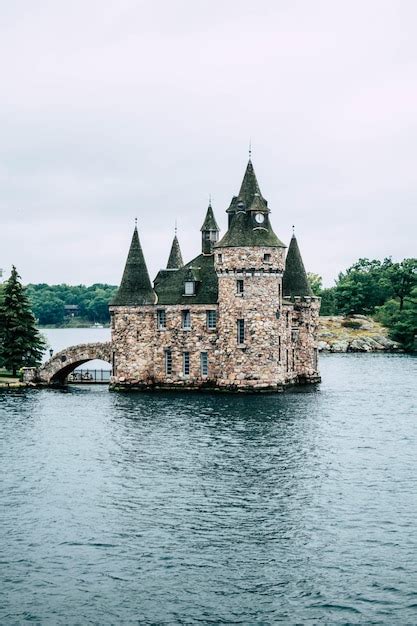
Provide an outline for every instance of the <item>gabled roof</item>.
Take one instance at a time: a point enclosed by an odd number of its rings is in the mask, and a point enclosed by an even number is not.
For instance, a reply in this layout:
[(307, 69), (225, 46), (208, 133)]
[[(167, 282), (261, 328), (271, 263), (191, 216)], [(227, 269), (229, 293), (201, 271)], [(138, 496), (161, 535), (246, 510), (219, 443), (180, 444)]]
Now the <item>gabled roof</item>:
[(155, 304), (155, 294), (152, 288), (142, 249), (140, 243), (137, 228), (135, 227), (124, 271), (120, 286), (110, 304), (116, 306), (131, 306)]
[(283, 277), (283, 297), (306, 296), (312, 296), (313, 294), (309, 283), (295, 235), (293, 235), (289, 246), (286, 261), (285, 269)]
[(201, 232), (206, 231), (218, 231), (220, 230), (215, 219), (212, 207), (210, 202), (208, 207), (205, 219), (201, 228)]
[(173, 240), (169, 257), (167, 264), (167, 269), (177, 269), (183, 267), (183, 261), (180, 247), (178, 239), (176, 235), (175, 235)]
[[(201, 254), (181, 268), (176, 271), (162, 270), (159, 272), (154, 282), (154, 289), (158, 298), (157, 305), (182, 304), (186, 305), (199, 304), (216, 304), (218, 300), (218, 279), (214, 267), (214, 259), (213, 255), (205, 255)], [(186, 279), (191, 279), (196, 280), (196, 293), (192, 296), (184, 296), (184, 284)]]

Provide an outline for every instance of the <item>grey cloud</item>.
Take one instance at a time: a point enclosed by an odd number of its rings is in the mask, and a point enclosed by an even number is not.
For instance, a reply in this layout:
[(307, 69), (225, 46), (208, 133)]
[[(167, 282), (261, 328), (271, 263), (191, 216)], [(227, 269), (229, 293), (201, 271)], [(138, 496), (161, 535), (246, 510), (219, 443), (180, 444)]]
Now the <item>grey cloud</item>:
[(252, 137), (255, 168), (264, 194), (269, 200), (275, 230), (286, 243), (295, 224), (307, 268), (322, 274), (328, 284), (358, 256), (415, 256), (416, 209), (417, 93), (417, 45), (414, 35), (417, 7), (413, 1), (292, 2), (271, 0), (217, 3), (204, 1), (110, 2), (86, 1), (25, 3), (4, 3), (0, 28), (0, 71), (2, 94), (0, 102), (0, 227), (2, 235), (0, 266), (17, 265), (25, 282), (119, 282), (135, 216), (139, 217), (141, 239), (152, 275), (166, 262), (176, 217), (185, 259), (199, 252), (201, 226), (210, 192), (213, 196), (216, 216), (224, 231), (226, 224), (225, 208), (238, 188), (246, 164), (248, 140)]

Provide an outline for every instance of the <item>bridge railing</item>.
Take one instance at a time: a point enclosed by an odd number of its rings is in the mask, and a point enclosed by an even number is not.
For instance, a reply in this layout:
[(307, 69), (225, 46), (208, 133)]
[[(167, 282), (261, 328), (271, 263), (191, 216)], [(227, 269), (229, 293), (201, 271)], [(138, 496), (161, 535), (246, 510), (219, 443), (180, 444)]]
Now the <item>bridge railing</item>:
[(74, 384), (109, 384), (111, 375), (111, 370), (83, 369), (76, 369), (68, 375), (67, 379), (67, 383)]

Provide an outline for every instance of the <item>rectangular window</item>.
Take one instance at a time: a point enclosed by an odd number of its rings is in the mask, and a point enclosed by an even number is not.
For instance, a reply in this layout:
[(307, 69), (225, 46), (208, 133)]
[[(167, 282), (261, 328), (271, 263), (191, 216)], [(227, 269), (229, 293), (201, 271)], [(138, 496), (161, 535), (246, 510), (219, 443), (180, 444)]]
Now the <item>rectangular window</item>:
[(244, 282), (242, 279), (238, 279), (236, 282), (236, 292), (238, 295), (242, 295), (244, 292)]
[(165, 349), (164, 352), (164, 356), (165, 374), (167, 375), (171, 375), (172, 373), (172, 353), (171, 349)]
[(200, 354), (201, 370), (201, 374), (204, 378), (208, 376), (208, 353), (206, 352), (201, 352)]
[(218, 253), (217, 258), (218, 263), (222, 263), (222, 254), (219, 254)]
[(195, 282), (193, 281), (185, 281), (184, 286), (184, 294), (187, 295), (195, 295)]
[(165, 329), (166, 327), (166, 314), (165, 310), (161, 309), (157, 309), (157, 328), (160, 329)]
[(281, 298), (281, 284), (279, 281), (278, 286), (278, 298), (280, 304)]
[(244, 319), (238, 319), (237, 322), (237, 343), (240, 344), (244, 344), (245, 340), (245, 323)]
[(289, 369), (289, 351), (290, 350), (286, 349), (286, 370), (288, 373)]
[(271, 262), (271, 254), (269, 253), (265, 253), (264, 256), (264, 262), (269, 263)]
[(217, 312), (214, 310), (207, 310), (206, 314), (207, 318), (207, 329), (211, 330), (216, 329), (217, 321)]
[(313, 364), (314, 370), (317, 370), (318, 362), (318, 349), (316, 348), (314, 348), (313, 353)]
[(184, 376), (189, 376), (190, 372), (190, 356), (188, 350), (187, 352), (183, 352), (183, 372)]
[(113, 311), (110, 315), (111, 319), (111, 329), (115, 329), (115, 317)]
[(295, 350), (293, 347), (292, 352), (292, 368), (293, 370), (297, 369), (295, 367)]
[(280, 364), (281, 360), (281, 336), (278, 336), (278, 361)]
[(191, 329), (191, 315), (189, 310), (185, 310), (183, 311), (182, 312), (182, 329), (188, 330)]

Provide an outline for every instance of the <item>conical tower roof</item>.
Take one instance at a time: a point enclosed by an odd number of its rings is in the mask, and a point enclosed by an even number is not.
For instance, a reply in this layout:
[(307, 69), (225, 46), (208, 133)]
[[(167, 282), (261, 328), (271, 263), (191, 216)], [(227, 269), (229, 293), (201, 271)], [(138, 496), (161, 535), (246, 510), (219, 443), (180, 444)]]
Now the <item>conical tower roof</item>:
[(178, 269), (184, 266), (183, 261), (179, 243), (177, 235), (175, 235), (173, 240), (171, 249), (169, 257), (167, 264), (167, 269)]
[(249, 209), (253, 201), (255, 194), (258, 194), (261, 198), (262, 196), (256, 176), (251, 159), (249, 159), (242, 182), (238, 197), (238, 201), (243, 201), (246, 209)]
[(210, 201), (207, 211), (205, 219), (201, 228), (201, 232), (206, 231), (218, 231), (220, 230), (218, 225), (215, 219), (212, 207)]
[(285, 269), (283, 277), (283, 297), (306, 296), (312, 296), (313, 294), (309, 283), (295, 235), (293, 235), (289, 246), (286, 261)]
[(142, 249), (140, 244), (137, 227), (135, 226), (133, 235), (125, 267), (121, 283), (119, 288), (110, 305), (119, 306), (133, 306), (155, 304), (156, 296), (152, 288)]

